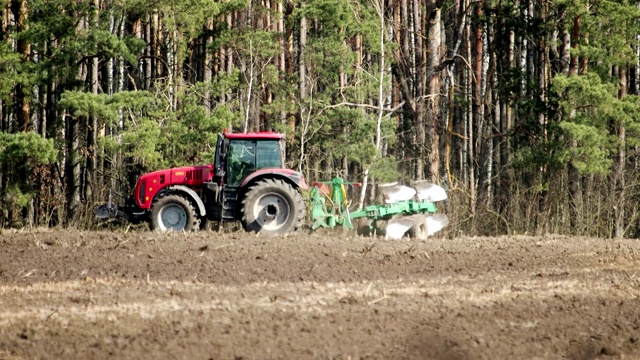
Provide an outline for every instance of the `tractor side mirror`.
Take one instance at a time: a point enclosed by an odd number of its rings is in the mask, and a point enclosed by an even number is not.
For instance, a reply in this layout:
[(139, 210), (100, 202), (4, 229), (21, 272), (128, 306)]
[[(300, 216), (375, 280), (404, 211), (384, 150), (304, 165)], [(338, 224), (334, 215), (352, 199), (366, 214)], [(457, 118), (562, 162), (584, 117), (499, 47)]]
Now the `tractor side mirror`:
[(226, 157), (228, 149), (228, 143), (227, 141), (223, 141), (221, 145), (220, 153), (222, 158)]
[(219, 135), (216, 144), (216, 152), (214, 158), (214, 170), (216, 174), (220, 173), (223, 169), (225, 160), (226, 151), (227, 147), (226, 146), (227, 142), (222, 135)]

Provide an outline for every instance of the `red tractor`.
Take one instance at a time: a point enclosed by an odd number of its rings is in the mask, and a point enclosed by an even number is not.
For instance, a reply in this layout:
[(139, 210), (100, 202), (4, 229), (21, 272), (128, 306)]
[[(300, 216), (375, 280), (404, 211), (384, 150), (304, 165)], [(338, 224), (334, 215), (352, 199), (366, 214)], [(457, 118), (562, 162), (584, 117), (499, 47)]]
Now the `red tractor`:
[(306, 213), (305, 205), (299, 190), (308, 189), (302, 173), (285, 168), (285, 142), (283, 134), (269, 132), (247, 133), (224, 133), (218, 136), (213, 164), (166, 169), (144, 174), (139, 178), (133, 195), (128, 198), (124, 206), (117, 206), (111, 202), (111, 195), (108, 203), (97, 208), (96, 213), (97, 218), (121, 217), (133, 223), (148, 221), (152, 230), (165, 231), (188, 231), (201, 229), (206, 221), (241, 221), (245, 230), (271, 235), (285, 234), (296, 230), (302, 226)]

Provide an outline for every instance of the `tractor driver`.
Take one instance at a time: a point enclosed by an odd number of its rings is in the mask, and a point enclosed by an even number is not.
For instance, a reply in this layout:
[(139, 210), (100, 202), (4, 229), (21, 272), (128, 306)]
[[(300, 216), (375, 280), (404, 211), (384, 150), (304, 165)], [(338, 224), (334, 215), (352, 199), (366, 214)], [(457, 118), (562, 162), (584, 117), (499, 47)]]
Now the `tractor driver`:
[(238, 186), (244, 178), (255, 170), (255, 142), (244, 140), (230, 142), (228, 174), (228, 184), (232, 186)]

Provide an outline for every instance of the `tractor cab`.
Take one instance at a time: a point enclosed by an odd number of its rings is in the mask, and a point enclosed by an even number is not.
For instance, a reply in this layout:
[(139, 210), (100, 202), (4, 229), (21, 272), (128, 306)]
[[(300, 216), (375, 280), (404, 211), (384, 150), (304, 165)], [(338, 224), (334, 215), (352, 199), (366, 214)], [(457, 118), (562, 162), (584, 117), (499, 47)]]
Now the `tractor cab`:
[(216, 152), (214, 162), (214, 176), (212, 181), (218, 184), (235, 187), (239, 186), (246, 177), (256, 171), (267, 168), (283, 169), (285, 166), (285, 150), (286, 146), (283, 134), (268, 132), (246, 134), (238, 133), (227, 133), (219, 134), (216, 146)]
[[(218, 137), (211, 181), (204, 184), (208, 218), (215, 221), (230, 221), (236, 219), (242, 219), (247, 229), (260, 229), (260, 231), (279, 231), (275, 224), (281, 226), (290, 222), (297, 228), (298, 209), (303, 207), (299, 201), (299, 194), (295, 190), (299, 188), (305, 189), (306, 185), (302, 174), (285, 168), (285, 134), (270, 132), (258, 132), (256, 133), (222, 133)], [(297, 215), (290, 218), (294, 209)], [(258, 202), (247, 208), (252, 202)], [(245, 221), (251, 217), (254, 221)], [(263, 191), (269, 192), (263, 195)], [(263, 204), (273, 204), (268, 206)]]

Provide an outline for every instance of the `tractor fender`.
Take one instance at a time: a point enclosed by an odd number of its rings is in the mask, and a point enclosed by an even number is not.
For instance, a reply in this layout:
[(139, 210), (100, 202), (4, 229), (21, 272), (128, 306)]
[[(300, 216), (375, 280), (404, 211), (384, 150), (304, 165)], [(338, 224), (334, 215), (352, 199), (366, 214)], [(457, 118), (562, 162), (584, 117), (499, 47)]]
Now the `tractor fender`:
[(192, 189), (186, 186), (182, 185), (174, 185), (166, 188), (166, 190), (173, 191), (177, 191), (186, 193), (193, 202), (197, 205), (197, 209), (200, 216), (206, 216), (206, 209), (204, 204), (202, 200), (198, 194)]
[(240, 188), (243, 188), (247, 185), (256, 181), (260, 180), (264, 178), (280, 178), (291, 184), (296, 189), (306, 190), (308, 186), (306, 182), (302, 173), (292, 170), (288, 169), (274, 168), (266, 168), (255, 171), (244, 179), (240, 185)]

